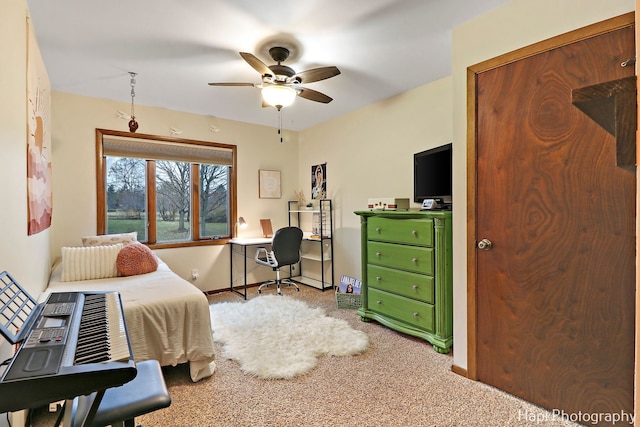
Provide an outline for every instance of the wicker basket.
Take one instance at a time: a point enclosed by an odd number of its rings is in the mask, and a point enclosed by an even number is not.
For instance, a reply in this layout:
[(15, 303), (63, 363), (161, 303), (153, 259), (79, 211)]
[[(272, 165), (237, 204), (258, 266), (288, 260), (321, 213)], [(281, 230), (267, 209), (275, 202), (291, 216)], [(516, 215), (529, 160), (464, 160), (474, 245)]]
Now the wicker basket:
[(336, 292), (336, 296), (337, 308), (354, 308), (356, 309), (361, 307), (361, 295), (359, 294), (346, 293)]

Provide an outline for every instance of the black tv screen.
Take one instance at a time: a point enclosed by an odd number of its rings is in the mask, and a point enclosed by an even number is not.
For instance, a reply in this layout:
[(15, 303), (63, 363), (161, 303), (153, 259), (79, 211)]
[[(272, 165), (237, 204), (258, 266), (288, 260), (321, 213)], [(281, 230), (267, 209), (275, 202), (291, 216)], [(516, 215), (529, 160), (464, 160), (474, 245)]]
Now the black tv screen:
[(424, 199), (439, 199), (447, 205), (451, 204), (452, 192), (452, 144), (451, 143), (414, 154), (414, 201), (421, 204)]

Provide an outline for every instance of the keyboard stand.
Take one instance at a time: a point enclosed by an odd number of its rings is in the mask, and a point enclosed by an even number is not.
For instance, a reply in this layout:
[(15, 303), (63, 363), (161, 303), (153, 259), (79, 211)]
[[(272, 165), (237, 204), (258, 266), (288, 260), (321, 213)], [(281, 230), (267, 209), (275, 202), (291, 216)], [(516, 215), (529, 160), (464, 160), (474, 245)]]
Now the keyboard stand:
[(79, 396), (65, 401), (63, 424), (64, 427), (81, 427), (89, 425), (89, 420), (93, 419), (105, 392), (104, 390), (99, 392), (95, 392), (88, 395)]

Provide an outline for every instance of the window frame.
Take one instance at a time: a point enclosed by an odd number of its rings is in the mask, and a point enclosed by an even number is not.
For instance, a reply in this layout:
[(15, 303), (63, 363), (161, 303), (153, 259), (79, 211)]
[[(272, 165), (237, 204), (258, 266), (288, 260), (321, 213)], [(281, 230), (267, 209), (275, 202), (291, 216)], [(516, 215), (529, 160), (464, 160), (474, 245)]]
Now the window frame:
[[(155, 185), (147, 186), (147, 211), (148, 215), (147, 234), (150, 240), (144, 244), (154, 249), (226, 244), (233, 237), (235, 220), (237, 213), (237, 146), (235, 145), (145, 134), (141, 134), (96, 128), (96, 184), (97, 206), (97, 235), (106, 234), (107, 224), (107, 176), (106, 157), (104, 147), (104, 136), (111, 136), (123, 138), (144, 140), (148, 142), (188, 144), (203, 147), (219, 148), (224, 150), (231, 151), (232, 160), (229, 166), (229, 181), (228, 185), (229, 199), (229, 216), (228, 221), (229, 235), (218, 238), (200, 238), (199, 197), (199, 163), (191, 163), (191, 203), (190, 216), (191, 240), (174, 242), (160, 243), (155, 242), (156, 218), (155, 208), (156, 196)], [(147, 182), (155, 182), (155, 175), (154, 160), (145, 159), (146, 176)]]

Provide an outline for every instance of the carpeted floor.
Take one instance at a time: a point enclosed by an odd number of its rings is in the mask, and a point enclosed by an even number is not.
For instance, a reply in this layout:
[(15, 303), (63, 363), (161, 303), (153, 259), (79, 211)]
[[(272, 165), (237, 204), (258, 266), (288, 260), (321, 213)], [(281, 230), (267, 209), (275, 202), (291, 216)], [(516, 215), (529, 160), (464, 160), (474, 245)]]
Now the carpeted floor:
[[(370, 339), (370, 347), (364, 354), (348, 357), (321, 357), (318, 366), (307, 374), (288, 380), (261, 380), (241, 372), (236, 362), (222, 359), (220, 345), (216, 343), (217, 369), (213, 376), (197, 383), (190, 382), (187, 367), (164, 368), (165, 377), (172, 399), (171, 407), (136, 418), (137, 423), (146, 427), (191, 426), (231, 427), (268, 426), (323, 426), (357, 427), (378, 426), (576, 426), (568, 421), (555, 419), (552, 413), (481, 383), (472, 381), (451, 372), (452, 356), (435, 353), (429, 343), (394, 331), (374, 322), (362, 322), (352, 309), (337, 309), (333, 293), (302, 286), (298, 294), (291, 288), (284, 288), (282, 293), (304, 300), (312, 307), (324, 307), (327, 315), (347, 320), (354, 328), (364, 331)], [(36, 413), (33, 426), (51, 426), (56, 417), (41, 410)], [(237, 294), (225, 293), (209, 297), (211, 303), (243, 301)], [(249, 298), (257, 296), (256, 288), (251, 288)]]

